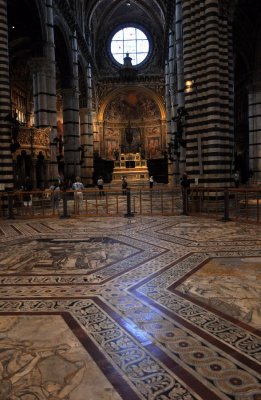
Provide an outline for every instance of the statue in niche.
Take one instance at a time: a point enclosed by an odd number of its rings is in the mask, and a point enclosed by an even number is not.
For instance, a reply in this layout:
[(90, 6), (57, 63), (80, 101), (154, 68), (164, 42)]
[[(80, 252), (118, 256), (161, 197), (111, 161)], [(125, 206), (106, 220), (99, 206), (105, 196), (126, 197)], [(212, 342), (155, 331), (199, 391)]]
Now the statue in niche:
[(177, 116), (172, 118), (173, 121), (176, 122), (176, 129), (174, 143), (175, 147), (178, 148), (179, 146), (180, 145), (185, 148), (186, 146), (186, 142), (183, 138), (184, 127), (186, 122), (186, 117), (188, 116), (188, 112), (186, 111), (185, 107), (179, 107), (177, 110)]
[(56, 143), (56, 150), (57, 156), (63, 156), (64, 143), (62, 134), (59, 134), (54, 140), (55, 145)]

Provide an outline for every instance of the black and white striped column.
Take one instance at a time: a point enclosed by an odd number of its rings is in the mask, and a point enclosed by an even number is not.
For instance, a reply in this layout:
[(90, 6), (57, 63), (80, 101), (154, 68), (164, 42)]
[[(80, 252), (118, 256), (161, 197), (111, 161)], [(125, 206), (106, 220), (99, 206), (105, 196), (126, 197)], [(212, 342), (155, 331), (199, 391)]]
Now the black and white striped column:
[(92, 82), (91, 69), (90, 65), (87, 69), (87, 108), (80, 108), (80, 124), (81, 140), (81, 144), (84, 149), (84, 153), (81, 168), (81, 175), (84, 183), (90, 186), (93, 182), (93, 137), (92, 104)]
[(54, 19), (53, 0), (45, 0), (46, 8), (46, 26), (47, 40), (45, 45), (45, 49), (46, 57), (49, 62), (46, 87), (47, 87), (47, 91), (46, 95), (47, 99), (47, 120), (48, 124), (51, 128), (50, 141), (50, 149), (49, 178), (50, 183), (57, 179), (58, 175), (58, 165), (56, 155), (56, 144), (54, 140), (57, 136), (57, 123), (56, 100), (56, 64), (55, 55), (54, 32)]
[(254, 176), (253, 180), (259, 184), (261, 183), (261, 85), (257, 83), (253, 85), (249, 88), (249, 168), (253, 170)]
[(0, 76), (0, 183), (5, 186), (2, 188), (13, 189), (13, 161), (10, 148), (11, 142), (11, 128), (10, 123), (6, 119), (7, 115), (11, 113), (10, 91), (9, 72), (8, 42), (7, 8), (7, 2), (4, 0), (0, 0)]
[(71, 37), (72, 58), (73, 68), (71, 80), (72, 84), (71, 88), (65, 88), (62, 90), (63, 102), (63, 116), (64, 138), (64, 150), (65, 172), (65, 178), (74, 178), (81, 175), (80, 156), (81, 156), (80, 129), (79, 122), (80, 124), (79, 105), (79, 87), (78, 54), (78, 49), (76, 33), (74, 33)]
[(186, 152), (186, 168), (192, 176), (199, 178), (199, 183), (203, 185), (218, 186), (227, 186), (231, 184), (233, 144), (233, 87), (231, 39), (232, 37), (231, 22), (227, 15), (222, 14), (223, 10), (219, 9), (219, 0), (183, 0), (183, 38), (184, 60), (184, 75), (185, 83), (192, 83), (191, 89), (185, 93), (185, 106), (188, 113), (186, 128), (187, 147)]
[[(176, 81), (176, 109), (175, 111), (177, 116), (177, 109), (185, 106), (184, 90), (185, 90), (184, 74), (183, 53), (183, 40), (182, 17), (182, 4), (181, 0), (177, 0), (175, 8), (175, 44), (174, 48), (175, 52), (175, 59)], [(179, 157), (177, 169), (177, 173), (182, 174), (186, 168), (186, 150), (183, 146), (179, 145)], [(186, 139), (185, 134), (186, 136), (185, 127), (183, 130), (183, 135), (182, 139), (184, 140)], [(179, 182), (179, 177), (178, 175), (176, 181)]]
[[(169, 63), (168, 60), (165, 64), (165, 95), (166, 117), (166, 144), (168, 149), (173, 140), (173, 130), (172, 111), (174, 107), (173, 100), (171, 94), (170, 84), (169, 67)], [(168, 157), (168, 183), (171, 185), (175, 184), (174, 183), (174, 160), (170, 159), (170, 157)]]
[(31, 60), (30, 65), (31, 70), (33, 79), (33, 90), (34, 110), (34, 114), (35, 126), (38, 128), (45, 128), (49, 126), (48, 115), (49, 111), (48, 104), (48, 97), (47, 99), (48, 93), (47, 82), (49, 73), (48, 68), (49, 70), (49, 64), (48, 60), (44, 57), (38, 57), (40, 58), (35, 58)]
[(78, 91), (74, 88), (70, 89), (62, 89), (63, 103), (63, 117), (64, 139), (64, 150), (65, 172), (65, 178), (75, 178), (76, 176), (80, 176), (81, 169), (80, 166), (80, 143), (79, 120), (79, 95)]

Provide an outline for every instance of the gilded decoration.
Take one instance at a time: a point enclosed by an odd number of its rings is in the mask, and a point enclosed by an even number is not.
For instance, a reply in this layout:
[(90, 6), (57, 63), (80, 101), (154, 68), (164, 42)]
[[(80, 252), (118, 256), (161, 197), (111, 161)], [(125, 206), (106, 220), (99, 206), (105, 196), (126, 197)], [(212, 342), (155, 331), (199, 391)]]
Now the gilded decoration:
[(157, 119), (161, 118), (159, 109), (155, 101), (144, 94), (133, 91), (124, 94), (120, 94), (117, 98), (114, 98), (107, 106), (104, 113), (104, 120), (113, 121), (120, 121), (124, 120), (126, 121), (138, 119), (139, 120)]
[(25, 127), (19, 129), (18, 142), (20, 146), (19, 150), (25, 150), (29, 149), (34, 152), (32, 153), (38, 153), (40, 150), (45, 152), (47, 158), (49, 158), (50, 154), (50, 137), (51, 129), (50, 127), (44, 128), (23, 128)]
[[(160, 124), (161, 116), (161, 111), (157, 102), (153, 97), (135, 90), (130, 90), (124, 93), (119, 93), (110, 100), (104, 110), (103, 119), (103, 156), (108, 160), (117, 160), (120, 153), (140, 153), (143, 158), (152, 159), (161, 158), (163, 146), (165, 141), (162, 137), (162, 129)], [(127, 140), (127, 132), (131, 133), (132, 140)]]
[(32, 145), (36, 147), (38, 146), (41, 147), (46, 147), (50, 145), (50, 139), (49, 137), (51, 130), (50, 126), (46, 128), (20, 128), (18, 137), (18, 141), (21, 147), (24, 145)]

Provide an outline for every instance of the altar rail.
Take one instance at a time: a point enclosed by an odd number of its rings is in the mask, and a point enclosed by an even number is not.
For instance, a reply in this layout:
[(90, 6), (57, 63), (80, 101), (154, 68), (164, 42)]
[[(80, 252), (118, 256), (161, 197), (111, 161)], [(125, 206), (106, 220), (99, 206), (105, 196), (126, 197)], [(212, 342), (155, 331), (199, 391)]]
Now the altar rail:
[[(243, 222), (260, 223), (261, 188), (253, 188), (249, 187), (236, 189), (210, 188), (193, 187), (189, 194), (185, 191), (182, 195), (179, 187), (172, 188), (156, 186), (152, 189), (134, 187), (125, 191), (118, 189), (104, 189), (103, 193), (96, 189), (85, 189), (81, 194), (70, 190), (60, 192), (60, 201), (55, 202), (54, 194), (51, 190), (26, 192), (21, 191), (7, 192), (0, 193), (0, 217), (9, 219), (16, 218), (33, 218), (54, 217), (64, 218), (86, 216), (121, 216), (132, 217), (138, 215), (190, 215), (214, 218), (225, 221), (233, 220)], [(30, 200), (26, 206), (25, 198), (30, 195)]]
[[(19, 218), (62, 217), (66, 218), (70, 216), (74, 217), (85, 216), (127, 216), (131, 217), (135, 215), (171, 215), (180, 214), (181, 210), (180, 188), (172, 189), (167, 187), (150, 190), (138, 188), (128, 189), (124, 191), (121, 189), (104, 189), (102, 192), (97, 189), (85, 189), (81, 192), (76, 192), (72, 190), (60, 191), (60, 202), (55, 201), (55, 194), (50, 190), (25, 192), (21, 191), (9, 192), (0, 194), (0, 217), (10, 218)], [(30, 201), (26, 201), (29, 197)]]
[(261, 205), (261, 188), (256, 187), (228, 188), (213, 188), (193, 187), (189, 196), (189, 208), (188, 212), (190, 215), (207, 216), (226, 221), (230, 220), (243, 222), (260, 223), (261, 221), (260, 209)]

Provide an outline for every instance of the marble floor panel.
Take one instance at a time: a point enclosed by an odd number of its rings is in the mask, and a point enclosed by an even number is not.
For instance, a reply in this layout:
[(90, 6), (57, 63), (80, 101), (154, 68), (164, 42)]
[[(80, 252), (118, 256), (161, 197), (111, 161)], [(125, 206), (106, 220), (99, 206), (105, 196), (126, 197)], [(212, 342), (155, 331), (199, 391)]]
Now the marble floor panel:
[(202, 400), (261, 400), (261, 227), (251, 225), (181, 216), (166, 217), (52, 219), (36, 220), (1, 220), (0, 226), (0, 400)]

